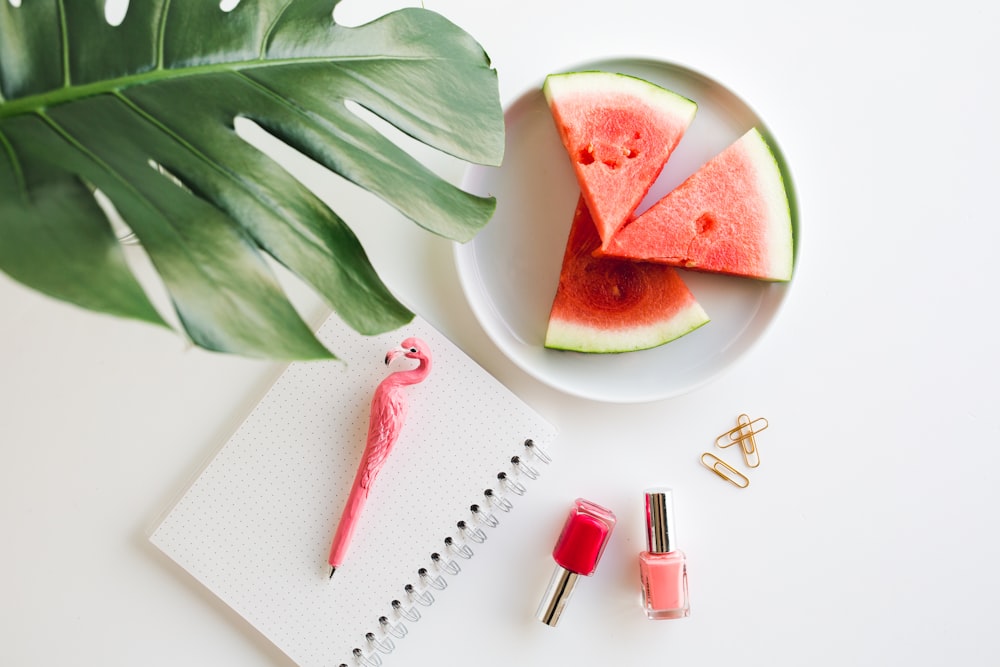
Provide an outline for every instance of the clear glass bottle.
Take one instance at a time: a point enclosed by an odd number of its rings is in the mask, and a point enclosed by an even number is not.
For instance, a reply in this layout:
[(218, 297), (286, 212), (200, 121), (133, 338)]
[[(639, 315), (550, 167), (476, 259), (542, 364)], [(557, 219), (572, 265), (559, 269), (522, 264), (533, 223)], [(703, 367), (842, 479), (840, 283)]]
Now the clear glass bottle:
[(646, 490), (645, 503), (648, 550), (640, 553), (639, 561), (643, 606), (647, 617), (654, 620), (673, 619), (689, 616), (690, 611), (685, 554), (675, 548), (673, 501), (671, 488), (655, 488)]

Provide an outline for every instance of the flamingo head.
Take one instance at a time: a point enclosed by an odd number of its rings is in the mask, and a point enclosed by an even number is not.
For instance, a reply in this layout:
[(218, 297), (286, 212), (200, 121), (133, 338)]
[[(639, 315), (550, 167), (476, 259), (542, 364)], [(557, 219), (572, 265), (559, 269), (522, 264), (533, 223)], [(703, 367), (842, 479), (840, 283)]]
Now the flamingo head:
[(391, 350), (385, 355), (385, 364), (388, 365), (392, 360), (401, 355), (412, 359), (416, 359), (424, 365), (429, 365), (431, 356), (428, 344), (421, 339), (416, 337), (411, 337), (404, 340), (399, 347)]

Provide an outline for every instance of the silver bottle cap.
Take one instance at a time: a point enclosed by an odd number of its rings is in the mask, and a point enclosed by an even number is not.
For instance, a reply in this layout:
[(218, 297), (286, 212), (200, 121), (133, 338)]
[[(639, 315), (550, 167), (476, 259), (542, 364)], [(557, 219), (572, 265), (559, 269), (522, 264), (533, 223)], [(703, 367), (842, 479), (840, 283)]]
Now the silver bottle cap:
[(556, 626), (563, 610), (573, 591), (579, 575), (567, 569), (557, 566), (551, 578), (547, 589), (537, 610), (537, 619), (550, 626)]
[(645, 494), (645, 501), (648, 551), (655, 553), (667, 553), (675, 550), (674, 521), (672, 490), (668, 488), (657, 488), (647, 490)]

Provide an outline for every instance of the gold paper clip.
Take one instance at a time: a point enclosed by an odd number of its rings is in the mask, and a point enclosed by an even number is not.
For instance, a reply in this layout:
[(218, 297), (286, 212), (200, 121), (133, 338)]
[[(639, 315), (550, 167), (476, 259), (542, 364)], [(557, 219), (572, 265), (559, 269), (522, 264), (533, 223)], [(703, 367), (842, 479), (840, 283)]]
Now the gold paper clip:
[(701, 459), (701, 463), (723, 479), (742, 489), (748, 487), (750, 483), (749, 478), (738, 471), (728, 464), (711, 453), (707, 452), (702, 454)]
[(768, 428), (768, 421), (763, 417), (752, 420), (745, 414), (741, 414), (737, 420), (738, 426), (719, 436), (716, 441), (716, 445), (721, 448), (726, 448), (738, 442), (746, 464), (749, 468), (757, 468), (760, 464), (760, 458), (754, 435)]

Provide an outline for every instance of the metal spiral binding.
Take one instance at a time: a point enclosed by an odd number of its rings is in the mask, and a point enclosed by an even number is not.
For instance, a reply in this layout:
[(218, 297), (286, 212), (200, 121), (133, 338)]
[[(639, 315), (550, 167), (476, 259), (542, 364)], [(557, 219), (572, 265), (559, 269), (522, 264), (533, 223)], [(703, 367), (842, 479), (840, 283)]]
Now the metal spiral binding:
[(483, 492), (488, 505), (504, 512), (509, 512), (513, 508), (513, 504), (509, 500), (495, 492), (492, 488), (488, 488)]
[(427, 569), (428, 568), (420, 568), (418, 571), (419, 580), (423, 586), (437, 590), (444, 590), (448, 585), (447, 581), (440, 575), (431, 575)]
[(393, 623), (387, 616), (381, 616), (379, 619), (380, 628), (382, 629), (383, 637), (386, 637), (390, 635), (398, 638), (402, 638), (406, 636), (408, 629), (406, 625), (400, 622)]
[(425, 590), (418, 591), (412, 584), (407, 584), (404, 589), (408, 600), (412, 603), (419, 604), (423, 606), (430, 606), (434, 601), (434, 597), (429, 591)]
[(396, 646), (390, 637), (377, 638), (375, 634), (370, 632), (365, 635), (370, 647), (382, 653), (390, 653)]
[(456, 561), (445, 558), (438, 552), (433, 552), (431, 556), (432, 565), (441, 571), (453, 576), (458, 574), (461, 570), (460, 564)]
[[(378, 631), (365, 634), (365, 649), (353, 648), (354, 667), (382, 667), (382, 654), (392, 653), (396, 645), (394, 639), (401, 639), (409, 633), (407, 624), (416, 622), (422, 618), (418, 606), (431, 606), (435, 599), (430, 590), (440, 591), (447, 588), (448, 583), (441, 573), (454, 576), (461, 572), (460, 560), (472, 559), (474, 552), (470, 544), (483, 544), (489, 535), (481, 526), (492, 528), (500, 523), (495, 511), (510, 512), (514, 505), (507, 495), (524, 496), (528, 487), (518, 479), (536, 480), (540, 473), (537, 468), (525, 462), (526, 458), (546, 465), (552, 460), (532, 439), (525, 439), (523, 454), (511, 457), (509, 469), (497, 473), (498, 486), (483, 490), (483, 501), (470, 505), (470, 518), (456, 522), (457, 534), (443, 538), (444, 550), (430, 554), (430, 566), (417, 569), (417, 584), (404, 585), (405, 603), (397, 598), (390, 602), (391, 614), (378, 617)], [(348, 663), (341, 663), (339, 667), (349, 667)]]
[(473, 555), (472, 549), (466, 544), (457, 544), (452, 536), (448, 536), (444, 541), (446, 552), (453, 554), (463, 559), (470, 559)]
[(487, 509), (484, 508), (477, 504), (470, 505), (470, 510), (474, 519), (479, 522), (489, 527), (496, 527), (499, 523), (498, 518)]
[(515, 470), (519, 472), (529, 479), (534, 480), (539, 476), (538, 470), (528, 465), (522, 460), (520, 456), (513, 456), (511, 459), (511, 463)]
[(477, 526), (470, 526), (468, 522), (462, 520), (456, 523), (459, 533), (465, 541), (480, 544), (486, 541), (487, 535), (483, 529)]
[(529, 455), (535, 457), (542, 463), (547, 464), (551, 462), (551, 457), (536, 445), (533, 440), (529, 438), (530, 439), (525, 440), (524, 445)]
[(401, 601), (395, 598), (391, 603), (393, 609), (401, 620), (412, 622), (420, 620), (421, 616), (420, 611), (411, 606), (409, 607), (404, 607)]
[(519, 496), (523, 496), (527, 490), (526, 486), (508, 476), (506, 472), (499, 472), (497, 477), (501, 487)]
[(365, 654), (360, 648), (355, 648), (353, 651), (356, 663), (364, 667), (380, 667), (382, 664), (382, 658), (376, 653)]

